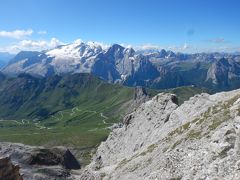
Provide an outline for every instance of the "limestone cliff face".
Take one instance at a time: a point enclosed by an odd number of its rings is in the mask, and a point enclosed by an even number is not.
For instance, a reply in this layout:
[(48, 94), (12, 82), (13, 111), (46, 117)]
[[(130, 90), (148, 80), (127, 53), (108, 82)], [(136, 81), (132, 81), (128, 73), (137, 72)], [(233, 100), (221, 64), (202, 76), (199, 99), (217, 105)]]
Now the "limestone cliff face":
[[(232, 90), (237, 85), (235, 84), (239, 84), (237, 80), (240, 74), (240, 66), (239, 62), (235, 61), (232, 59), (227, 59), (223, 58), (216, 61), (212, 64), (208, 70), (207, 74), (206, 81), (212, 81), (212, 82), (215, 86), (219, 87), (219, 89), (223, 87), (231, 87)], [(234, 82), (235, 81), (237, 82)]]
[(194, 96), (179, 107), (177, 104), (177, 98), (171, 94), (159, 94), (152, 99), (143, 104), (132, 113), (125, 118), (123, 126), (113, 130), (107, 140), (100, 145), (92, 162), (84, 171), (81, 177), (83, 179), (120, 179), (124, 180), (147, 179), (158, 179), (162, 180), (171, 179), (236, 179), (240, 179), (240, 90), (236, 90), (229, 92), (224, 92), (213, 95), (203, 94)]
[(150, 100), (150, 96), (148, 95), (145, 88), (141, 87), (135, 87), (134, 92), (133, 102), (133, 106), (137, 107), (143, 103), (147, 102), (146, 101)]

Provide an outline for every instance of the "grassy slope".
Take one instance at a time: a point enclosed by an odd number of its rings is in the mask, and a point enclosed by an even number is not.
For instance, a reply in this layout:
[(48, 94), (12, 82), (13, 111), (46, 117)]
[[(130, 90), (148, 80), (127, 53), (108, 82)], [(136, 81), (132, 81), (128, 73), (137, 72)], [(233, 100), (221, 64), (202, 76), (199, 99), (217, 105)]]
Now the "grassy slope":
[(210, 93), (210, 91), (206, 89), (202, 88), (201, 89), (197, 87), (189, 86), (182, 86), (184, 87), (180, 87), (166, 90), (166, 91), (177, 95), (179, 104), (180, 106), (184, 101), (188, 100), (188, 99), (196, 94), (206, 93)]
[(0, 115), (1, 119), (0, 124), (1, 129), (0, 134), (0, 141), (5, 141), (18, 142), (35, 145), (64, 145), (82, 148), (88, 148), (94, 146), (107, 137), (109, 131), (105, 128), (118, 120), (120, 115), (124, 114), (126, 109), (121, 107), (133, 98), (134, 89), (125, 87), (119, 85), (115, 85), (104, 82), (97, 78), (87, 74), (77, 74), (75, 75), (67, 75), (63, 77), (55, 76), (48, 79), (40, 79), (25, 75), (15, 78), (7, 79), (1, 84), (0, 91)]
[(106, 127), (111, 126), (113, 122), (117, 122), (120, 116), (124, 114), (127, 109), (124, 105), (132, 99), (133, 95), (134, 89), (104, 82), (97, 78), (87, 74), (77, 74), (75, 75), (67, 75), (63, 77), (55, 76), (48, 79), (42, 79), (36, 78), (26, 75), (21, 75), (20, 77), (8, 79), (2, 82), (0, 88), (0, 116), (2, 120), (0, 120), (0, 141), (20, 142), (25, 144), (36, 145), (44, 145), (48, 146), (63, 145), (80, 149), (90, 149), (106, 138), (109, 132)]

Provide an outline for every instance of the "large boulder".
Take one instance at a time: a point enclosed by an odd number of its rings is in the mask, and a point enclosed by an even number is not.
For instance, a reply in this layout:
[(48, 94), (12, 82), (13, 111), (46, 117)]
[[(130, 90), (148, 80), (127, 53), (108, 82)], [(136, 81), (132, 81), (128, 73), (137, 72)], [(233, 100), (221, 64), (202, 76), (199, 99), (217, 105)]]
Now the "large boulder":
[(65, 167), (67, 169), (80, 169), (81, 167), (79, 163), (73, 155), (69, 150), (63, 147), (56, 147), (54, 148), (49, 149), (45, 148), (40, 148), (34, 149), (30, 155), (27, 159), (28, 164), (33, 165), (43, 165), (47, 166), (56, 165), (61, 165)]
[[(0, 157), (9, 157), (14, 164), (18, 164), (20, 168), (20, 172), (24, 180), (50, 180), (54, 179), (63, 180), (68, 180), (79, 179), (74, 177), (73, 172), (79, 172), (81, 165), (67, 147), (56, 147), (48, 148), (40, 146), (31, 146), (25, 145), (18, 143), (14, 143), (0, 142)], [(18, 166), (10, 166), (9, 164), (10, 169), (18, 170)], [(0, 162), (0, 176), (2, 170), (1, 165), (1, 160)], [(0, 180), (12, 180), (10, 179), (1, 179), (1, 175)]]

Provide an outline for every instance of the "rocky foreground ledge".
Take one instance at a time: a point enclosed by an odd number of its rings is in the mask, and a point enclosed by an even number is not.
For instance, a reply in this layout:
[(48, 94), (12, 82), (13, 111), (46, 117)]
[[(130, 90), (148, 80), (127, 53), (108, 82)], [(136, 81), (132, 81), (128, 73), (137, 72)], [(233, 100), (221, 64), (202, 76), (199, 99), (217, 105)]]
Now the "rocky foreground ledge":
[(0, 142), (0, 179), (3, 180), (23, 180), (21, 179), (28, 180), (48, 180), (57, 179), (61, 180), (71, 179), (75, 179), (71, 172), (73, 170), (77, 170), (81, 168), (80, 164), (70, 151), (64, 147), (56, 147), (48, 149), (43, 147), (29, 146), (21, 144), (13, 143), (4, 143)]
[(81, 179), (91, 180), (102, 179), (106, 180), (110, 179), (117, 180), (146, 180), (150, 179), (167, 180), (208, 179), (213, 179), (236, 180), (240, 179), (240, 99), (240, 90), (228, 92), (224, 92), (213, 95), (205, 94), (196, 95), (179, 107), (175, 95), (169, 94), (159, 94), (152, 99), (143, 104), (132, 113), (125, 117), (123, 126), (114, 129), (105, 142), (101, 143), (91, 164), (85, 169), (80, 178)]

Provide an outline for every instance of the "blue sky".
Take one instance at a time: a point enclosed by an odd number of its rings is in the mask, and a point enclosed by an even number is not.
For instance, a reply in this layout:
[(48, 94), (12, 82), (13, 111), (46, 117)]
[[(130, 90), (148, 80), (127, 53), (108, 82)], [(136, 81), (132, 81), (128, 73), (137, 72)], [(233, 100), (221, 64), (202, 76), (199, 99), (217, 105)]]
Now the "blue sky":
[(240, 5), (240, 0), (0, 0), (0, 51), (8, 51), (29, 50), (49, 48), (62, 43), (69, 43), (79, 38), (85, 41), (96, 41), (108, 44), (117, 43), (126, 45), (130, 45), (136, 48), (164, 48), (179, 51), (189, 52), (210, 51), (240, 51), (240, 13), (239, 9)]

